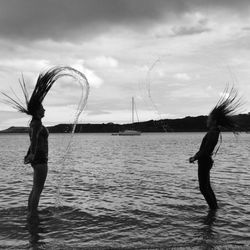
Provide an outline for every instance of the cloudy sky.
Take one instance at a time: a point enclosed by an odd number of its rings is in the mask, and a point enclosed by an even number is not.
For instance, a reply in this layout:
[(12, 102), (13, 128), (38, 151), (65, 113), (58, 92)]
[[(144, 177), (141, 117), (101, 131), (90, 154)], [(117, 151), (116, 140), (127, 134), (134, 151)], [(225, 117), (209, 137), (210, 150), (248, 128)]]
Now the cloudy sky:
[[(234, 84), (245, 99), (244, 112), (250, 112), (250, 104), (247, 99), (250, 93), (250, 2), (246, 0), (105, 0), (42, 0), (1, 0), (0, 5), (0, 90), (11, 95), (11, 88), (21, 97), (18, 80), (23, 76), (28, 85), (32, 88), (39, 73), (57, 65), (66, 65), (74, 67), (84, 73), (89, 80), (91, 89), (86, 109), (80, 118), (80, 122), (102, 123), (111, 122), (126, 123), (131, 121), (131, 96), (135, 97), (138, 116), (140, 121), (149, 119), (176, 118), (207, 114), (217, 101), (226, 84)], [(45, 101), (46, 116), (43, 123), (50, 125), (65, 122), (72, 122), (75, 107), (78, 103), (80, 87), (73, 83), (56, 83)], [(27, 126), (29, 118), (13, 110), (1, 102), (0, 107), (0, 129), (12, 126)]]

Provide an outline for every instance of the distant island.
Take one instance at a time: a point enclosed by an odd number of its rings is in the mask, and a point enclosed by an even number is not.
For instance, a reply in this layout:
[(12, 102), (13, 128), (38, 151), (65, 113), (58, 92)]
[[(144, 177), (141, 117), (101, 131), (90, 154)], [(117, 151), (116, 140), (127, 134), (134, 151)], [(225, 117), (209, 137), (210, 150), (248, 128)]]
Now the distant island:
[[(111, 123), (93, 124), (89, 123), (85, 124), (77, 124), (76, 126), (75, 133), (116, 133), (123, 130), (129, 129), (133, 129), (138, 130), (144, 133), (147, 132), (203, 132), (207, 130), (206, 126), (206, 122), (207, 116), (202, 116), (192, 117), (188, 116), (188, 117), (176, 119), (172, 119), (152, 120), (130, 124), (119, 124)], [(240, 114), (233, 117), (238, 120), (240, 129), (241, 131), (250, 132), (250, 113), (246, 114)], [(47, 127), (50, 133), (71, 133), (73, 124), (57, 124), (59, 125), (51, 126)], [(28, 133), (28, 127), (10, 127), (10, 128), (0, 131), (0, 133)]]

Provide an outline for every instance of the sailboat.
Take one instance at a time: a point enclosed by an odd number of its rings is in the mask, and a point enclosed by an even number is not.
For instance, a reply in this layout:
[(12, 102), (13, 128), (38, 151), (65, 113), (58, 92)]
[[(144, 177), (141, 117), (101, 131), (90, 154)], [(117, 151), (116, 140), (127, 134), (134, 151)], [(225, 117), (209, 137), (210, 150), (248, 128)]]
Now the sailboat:
[[(127, 130), (121, 131), (117, 134), (120, 136), (136, 136), (141, 135), (141, 132), (136, 130), (130, 129), (132, 130)], [(134, 97), (132, 97), (132, 126), (134, 123), (134, 112), (135, 110)]]

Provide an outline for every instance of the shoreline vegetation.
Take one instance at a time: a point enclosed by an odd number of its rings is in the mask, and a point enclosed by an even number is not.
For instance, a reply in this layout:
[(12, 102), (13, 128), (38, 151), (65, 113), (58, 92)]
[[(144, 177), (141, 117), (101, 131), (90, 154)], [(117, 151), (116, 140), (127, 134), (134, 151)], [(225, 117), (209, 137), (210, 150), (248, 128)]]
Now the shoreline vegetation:
[[(103, 123), (99, 124), (85, 123), (87, 124), (77, 124), (76, 126), (75, 133), (116, 133), (123, 130), (129, 129), (133, 129), (138, 130), (144, 133), (149, 132), (203, 132), (207, 131), (206, 122), (207, 116), (202, 116), (192, 117), (188, 116), (184, 118), (172, 119), (152, 120), (130, 124)], [(239, 127), (240, 127), (239, 131), (244, 132), (250, 132), (250, 113), (246, 114), (240, 114), (233, 117), (238, 120)], [(50, 133), (71, 133), (73, 124), (59, 124), (54, 126), (49, 126), (47, 127)], [(13, 127), (0, 131), (0, 133), (28, 133), (28, 127)]]

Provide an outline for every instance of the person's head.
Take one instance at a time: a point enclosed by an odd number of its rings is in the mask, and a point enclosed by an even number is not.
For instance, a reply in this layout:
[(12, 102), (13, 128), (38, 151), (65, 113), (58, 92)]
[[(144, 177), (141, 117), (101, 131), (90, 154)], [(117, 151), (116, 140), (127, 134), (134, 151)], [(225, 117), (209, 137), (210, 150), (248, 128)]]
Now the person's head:
[(69, 75), (71, 74), (67, 73), (69, 74), (64, 73), (64, 71), (72, 68), (66, 67), (54, 67), (44, 73), (40, 73), (37, 80), (35, 87), (30, 97), (24, 80), (22, 77), (22, 81), (19, 81), (24, 95), (25, 100), (25, 106), (18, 98), (17, 100), (14, 98), (2, 92), (2, 93), (6, 98), (7, 96), (6, 103), (8, 104), (20, 112), (24, 113), (31, 116), (35, 118), (40, 118), (44, 117), (44, 109), (42, 103), (45, 97), (54, 83), (55, 81), (64, 76)]
[(43, 117), (44, 115), (44, 111), (42, 110), (44, 110), (43, 106), (41, 102), (35, 98), (34, 98), (30, 100), (27, 106), (27, 109), (28, 113), (26, 114), (30, 115), (35, 118), (39, 118), (39, 119)]
[(220, 100), (219, 100), (217, 104), (210, 113), (208, 117), (207, 124), (210, 129), (213, 126), (220, 126), (229, 129), (235, 133), (238, 128), (237, 122), (234, 118), (233, 116), (234, 116), (237, 110), (241, 105), (241, 101), (238, 97), (237, 91), (232, 87), (228, 92), (228, 87), (227, 87), (224, 92)]
[(41, 118), (44, 117), (44, 111), (42, 104), (44, 99), (53, 85), (59, 78), (66, 77), (71, 77), (78, 82), (83, 86), (83, 80), (86, 84), (86, 96), (83, 100), (85, 106), (89, 91), (89, 84), (87, 79), (84, 74), (70, 67), (64, 66), (66, 67), (62, 67), (54, 67), (45, 72), (39, 74), (36, 84), (33, 91), (31, 95), (28, 92), (24, 78), (19, 81), (22, 91), (24, 95), (24, 103), (17, 97), (16, 99), (3, 92), (0, 91), (6, 98), (6, 103), (12, 106), (12, 107), (20, 112), (24, 113), (33, 117), (37, 117)]
[(35, 118), (40, 119), (44, 117), (45, 111), (45, 110), (42, 104), (40, 104), (37, 108), (37, 109), (33, 111), (32, 117)]

